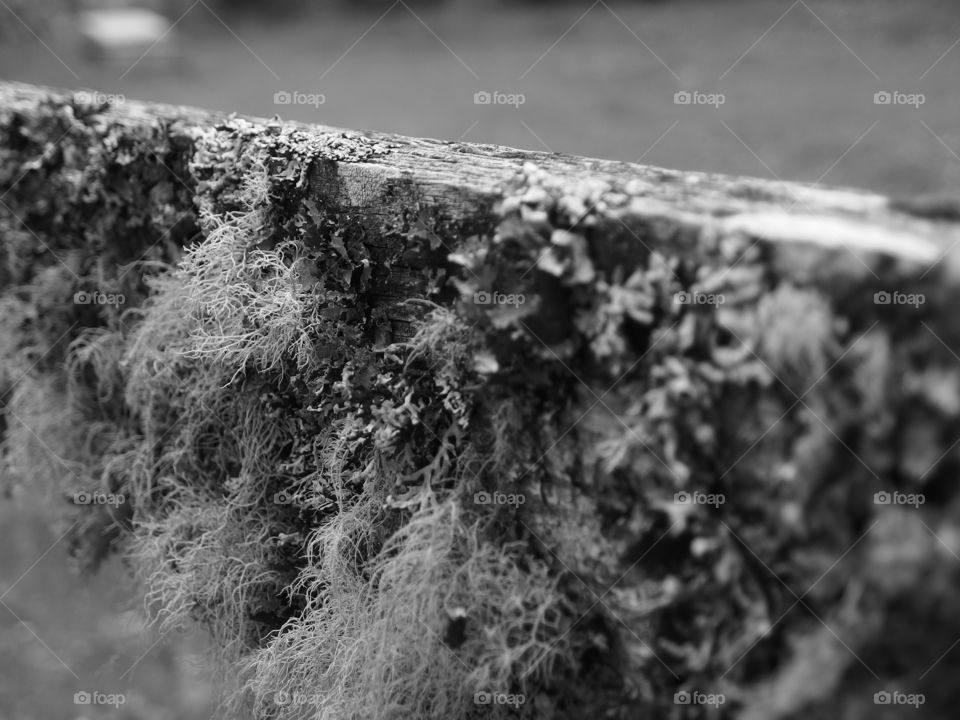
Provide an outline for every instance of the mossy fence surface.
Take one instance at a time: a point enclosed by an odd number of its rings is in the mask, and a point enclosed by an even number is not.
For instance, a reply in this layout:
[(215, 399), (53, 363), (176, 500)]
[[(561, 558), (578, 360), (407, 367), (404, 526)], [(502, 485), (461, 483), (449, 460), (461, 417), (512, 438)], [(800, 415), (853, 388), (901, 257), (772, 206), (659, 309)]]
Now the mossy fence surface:
[(262, 120), (148, 103), (89, 104), (96, 96), (0, 82), (0, 391), (5, 471), (16, 486), (49, 495), (82, 569), (118, 552), (141, 581), (148, 612), (161, 630), (200, 622), (214, 639), (227, 718), (948, 718), (960, 699), (960, 491), (960, 280), (958, 212), (951, 201), (897, 201), (858, 191), (682, 172), (621, 163)]

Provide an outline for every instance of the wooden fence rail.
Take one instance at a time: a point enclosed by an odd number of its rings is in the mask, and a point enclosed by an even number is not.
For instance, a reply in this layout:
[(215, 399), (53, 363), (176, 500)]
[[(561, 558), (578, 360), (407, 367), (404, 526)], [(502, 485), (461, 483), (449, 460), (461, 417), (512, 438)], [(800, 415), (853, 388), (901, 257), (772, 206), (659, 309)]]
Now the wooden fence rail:
[(957, 698), (960, 555), (960, 338), (957, 246), (960, 214), (954, 201), (893, 200), (870, 193), (251, 118), (0, 82), (0, 390), (6, 459), (18, 483), (46, 487), (58, 498), (100, 493), (121, 502), (62, 503), (74, 553), (87, 566), (116, 551), (132, 559), (162, 628), (197, 619), (211, 629), (227, 679), (228, 708), (262, 717), (743, 717), (866, 717), (878, 702), (949, 718)]

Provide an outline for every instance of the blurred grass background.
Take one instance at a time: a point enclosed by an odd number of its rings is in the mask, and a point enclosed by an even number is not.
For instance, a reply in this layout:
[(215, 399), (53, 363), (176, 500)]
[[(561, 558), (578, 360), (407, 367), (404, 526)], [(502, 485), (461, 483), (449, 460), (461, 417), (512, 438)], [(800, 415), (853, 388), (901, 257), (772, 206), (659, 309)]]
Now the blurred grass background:
[[(97, 719), (130, 720), (197, 720), (210, 717), (213, 709), (210, 678), (205, 669), (205, 641), (198, 631), (181, 636), (161, 637), (144, 627), (141, 601), (130, 584), (129, 574), (116, 559), (108, 563), (94, 577), (75, 573), (50, 523), (51, 507), (41, 507), (27, 494), (0, 502), (0, 594), (5, 607), (0, 605), (0, 719), (9, 720)], [(124, 693), (125, 701), (121, 707), (74, 704), (75, 692)]]
[[(168, 12), (181, 14), (173, 35), (179, 36), (182, 62), (174, 71), (147, 56), (130, 70), (131, 62), (103, 65), (82, 57), (70, 19), (47, 15), (49, 51), (23, 28), (0, 49), (0, 76), (34, 83), (91, 88), (128, 97), (178, 103), (341, 126), (629, 160), (672, 167), (866, 187), (893, 194), (915, 194), (960, 185), (960, 132), (955, 79), (960, 71), (960, 8), (953, 0), (774, 0), (704, 0), (533, 2), (466, 0), (303, 4), (245, 2), (238, 8), (227, 2), (176, 0)], [(674, 105), (673, 94), (679, 89), (724, 93), (727, 102), (719, 108)], [(473, 92), (486, 89), (526, 95), (522, 107), (473, 105)], [(927, 102), (919, 108), (874, 105), (877, 90), (923, 93)], [(274, 106), (273, 93), (283, 90), (325, 94), (322, 106)], [(1, 6), (2, 23), (15, 23)]]
[[(147, 55), (138, 64), (98, 62), (84, 54), (72, 17), (61, 4), (39, 1), (20, 6), (0, 5), (0, 78), (71, 88), (90, 88), (124, 96), (340, 126), (642, 162), (670, 167), (863, 187), (890, 194), (955, 193), (960, 185), (960, 130), (955, 80), (960, 74), (960, 6), (951, 0), (806, 0), (665, 0), (661, 2), (501, 2), (495, 1), (320, 3), (194, 3), (182, 0), (164, 6), (176, 22), (177, 62), (172, 65)], [(198, 635), (162, 640), (141, 628), (138, 602), (118, 561), (93, 578), (72, 575), (62, 547), (43, 519), (54, 509), (24, 493), (0, 505), (0, 597), (11, 609), (0, 608), (0, 717), (25, 720), (53, 718), (208, 718), (211, 708)], [(73, 705), (73, 692), (92, 688), (129, 694), (121, 710)], [(726, 103), (719, 107), (675, 105), (673, 94), (682, 89), (724, 94)], [(519, 107), (473, 104), (475, 91), (522, 93), (527, 101)], [(924, 93), (921, 107), (874, 105), (875, 91)], [(274, 105), (274, 92), (323, 93), (321, 106)]]

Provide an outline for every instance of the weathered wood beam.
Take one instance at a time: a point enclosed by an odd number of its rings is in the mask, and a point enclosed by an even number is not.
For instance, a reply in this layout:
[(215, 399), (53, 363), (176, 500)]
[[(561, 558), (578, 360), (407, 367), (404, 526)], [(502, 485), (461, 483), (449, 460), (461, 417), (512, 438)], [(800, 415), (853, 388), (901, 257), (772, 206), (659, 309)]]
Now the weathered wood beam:
[[(274, 491), (292, 492), (316, 456), (290, 456), (345, 420), (357, 421), (357, 447), (396, 450), (402, 471), (379, 479), (392, 529), (428, 494), (500, 489), (526, 499), (498, 520), (503, 542), (522, 542), (532, 561), (549, 565), (574, 612), (567, 636), (575, 662), (547, 675), (527, 709), (538, 717), (679, 717), (674, 692), (725, 693), (728, 712), (750, 717), (838, 716), (841, 708), (869, 709), (887, 680), (929, 696), (928, 710), (955, 705), (954, 663), (926, 657), (911, 635), (950, 642), (960, 631), (956, 612), (960, 411), (959, 214), (954, 200), (894, 200), (863, 191), (660, 169), (647, 166), (252, 118), (144, 102), (89, 104), (89, 95), (0, 82), (0, 288), (11, 307), (33, 307), (11, 332), (26, 370), (64, 381), (69, 345), (86, 328), (108, 328), (120, 338), (137, 337), (137, 321), (106, 307), (66, 302), (75, 291), (123, 292), (131, 307), (156, 300), (156, 264), (175, 264), (188, 247), (204, 249), (225, 225), (244, 229), (257, 251), (294, 243), (299, 275), (291, 299), (310, 288), (318, 308), (315, 344), (266, 358), (239, 353), (230, 336), (212, 352), (215, 303), (184, 313), (186, 339), (207, 342), (189, 350), (182, 377), (208, 371), (239, 397), (238, 376), (256, 386), (279, 426), (289, 419), (302, 435), (272, 449), (286, 469), (262, 480)], [(442, 371), (396, 362), (426, 318), (425, 301), (454, 310), (473, 356)], [(287, 598), (287, 606), (247, 606), (225, 626), (242, 629), (259, 617), (249, 650), (275, 649), (304, 622), (304, 602), (281, 583), (266, 595)], [(299, 526), (272, 506), (261, 507), (265, 532), (300, 538), (288, 557), (250, 560), (264, 576), (303, 569), (306, 538), (329, 519), (313, 505), (300, 507)], [(152, 415), (132, 401), (95, 410), (122, 436), (164, 440), (164, 414)], [(369, 366), (352, 405), (318, 402), (304, 387), (329, 392), (351, 360)], [(96, 538), (138, 534), (137, 519), (92, 509), (87, 552), (100, 554)], [(191, 482), (233, 493), (246, 470), (195, 461)], [(384, 416), (401, 416), (416, 394), (423, 417), (382, 427), (376, 441), (364, 435)], [(224, 611), (198, 589), (195, 612), (204, 619)], [(410, 394), (377, 405), (395, 386), (380, 378), (408, 381)], [(137, 484), (101, 469), (99, 477), (130, 492)], [(201, 272), (195, 262), (178, 270), (186, 288)], [(244, 275), (243, 304), (262, 286)], [(485, 301), (483, 292), (516, 298), (505, 305)], [(165, 508), (141, 507), (161, 527)], [(490, 447), (485, 444), (493, 423), (506, 426)], [(472, 380), (448, 395), (459, 371)], [(467, 612), (461, 632), (478, 632)], [(460, 456), (481, 459), (462, 470)], [(128, 382), (123, 365), (113, 385)], [(404, 437), (402, 453), (387, 441)]]

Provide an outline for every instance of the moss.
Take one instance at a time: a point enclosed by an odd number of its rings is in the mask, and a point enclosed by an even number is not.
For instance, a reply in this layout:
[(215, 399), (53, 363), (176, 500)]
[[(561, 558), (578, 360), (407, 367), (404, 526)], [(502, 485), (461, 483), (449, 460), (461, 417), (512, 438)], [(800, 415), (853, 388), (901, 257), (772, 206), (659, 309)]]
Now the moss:
[[(91, 564), (118, 550), (140, 576), (151, 615), (164, 630), (199, 620), (214, 636), (229, 716), (294, 717), (603, 717), (674, 716), (673, 693), (688, 689), (729, 692), (728, 717), (764, 687), (787, 685), (818, 641), (810, 615), (845, 623), (861, 609), (871, 622), (852, 628), (853, 649), (895, 655), (875, 635), (913, 580), (883, 575), (885, 545), (858, 539), (879, 512), (871, 500), (879, 479), (951, 503), (959, 407), (950, 352), (897, 307), (890, 313), (872, 303), (873, 281), (840, 287), (837, 274), (792, 273), (767, 246), (659, 217), (636, 218), (630, 191), (605, 181), (558, 179), (530, 163), (504, 186), (502, 201), (454, 223), (406, 177), (385, 184), (369, 204), (351, 165), (390, 150), (365, 136), (322, 135), (233, 119), (202, 129), (115, 126), (93, 111), (53, 104), (16, 120), (0, 109), (8, 149), (31, 168), (14, 196), (50, 249), (41, 251), (0, 208), (5, 247), (0, 393), (6, 408), (5, 456), (20, 480), (60, 496), (77, 488), (125, 495), (124, 510), (63, 503), (79, 559)], [(129, 296), (123, 308), (72, 304), (73, 291), (103, 288)], [(473, 696), (487, 691), (525, 697), (522, 705), (477, 706)], [(50, 151), (46, 138), (65, 130), (74, 150)], [(343, 206), (381, 206), (377, 216), (348, 217)], [(883, 282), (906, 282), (902, 267), (879, 268)], [(725, 499), (711, 504), (678, 501), (678, 492)], [(844, 588), (846, 577), (877, 595), (871, 599)], [(815, 700), (798, 693), (783, 714)], [(831, 563), (853, 546), (841, 572)], [(799, 594), (808, 607), (787, 613)]]
[[(402, 527), (390, 537), (365, 572), (357, 572), (356, 542), (340, 519), (315, 531), (308, 549), (309, 572), (302, 575), (299, 588), (308, 599), (304, 613), (286, 625), (273, 642), (248, 660), (256, 707), (275, 710), (277, 692), (308, 697), (308, 712), (331, 717), (454, 717), (470, 715), (475, 693), (493, 690), (521, 692), (546, 675), (562, 651), (563, 609), (548, 566), (527, 557), (522, 544), (504, 545), (483, 540), (484, 530), (475, 514), (461, 508), (456, 500), (423, 499)], [(369, 528), (369, 515), (356, 531)], [(460, 623), (460, 632), (451, 635), (452, 624)]]
[[(458, 315), (430, 304), (408, 309), (422, 317), (409, 341), (384, 345), (376, 335), (378, 313), (365, 305), (364, 257), (356, 238), (339, 236), (336, 228), (316, 226), (313, 208), (279, 208), (270, 198), (290, 193), (272, 167), (285, 148), (239, 135), (237, 179), (200, 188), (197, 219), (205, 240), (187, 249), (175, 268), (157, 268), (147, 281), (150, 297), (108, 327), (87, 329), (74, 340), (67, 355), (69, 407), (81, 418), (94, 419), (105, 435), (77, 461), (92, 483), (130, 497), (130, 517), (89, 524), (88, 561), (103, 555), (96, 538), (117, 539), (144, 584), (148, 609), (163, 630), (197, 619), (209, 628), (219, 649), (222, 677), (237, 699), (261, 709), (273, 690), (318, 692), (333, 714), (442, 717), (470, 708), (476, 691), (530, 692), (565, 655), (572, 610), (558, 588), (559, 570), (530, 550), (504, 508), (473, 502), (481, 489), (507, 489), (523, 470), (508, 451), (507, 436), (522, 424), (516, 404), (504, 396), (480, 400), (487, 378), (478, 359), (483, 347)], [(223, 132), (202, 138), (193, 166), (223, 150)], [(452, 621), (462, 625), (456, 649), (440, 641)], [(285, 211), (312, 219), (290, 225), (280, 218)], [(234, 665), (244, 670), (244, 685), (231, 685)], [(277, 232), (282, 226), (294, 228), (295, 239)], [(373, 662), (387, 649), (394, 662)], [(328, 657), (308, 649), (330, 646)]]

